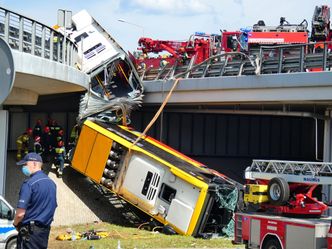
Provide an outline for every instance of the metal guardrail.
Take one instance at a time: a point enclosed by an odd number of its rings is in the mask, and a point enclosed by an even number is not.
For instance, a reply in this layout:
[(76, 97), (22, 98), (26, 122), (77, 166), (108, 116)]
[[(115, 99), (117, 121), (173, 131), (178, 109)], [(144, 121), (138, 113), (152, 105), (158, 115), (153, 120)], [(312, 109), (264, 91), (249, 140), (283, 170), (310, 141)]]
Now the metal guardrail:
[(315, 43), (291, 45), (273, 46), (264, 46), (257, 50), (256, 53), (249, 55), (238, 52), (233, 52), (216, 55), (211, 57), (198, 65), (194, 65), (190, 63), (186, 65), (176, 63), (173, 65), (167, 65), (162, 68), (150, 68), (138, 71), (142, 79), (146, 81), (153, 80), (166, 79), (174, 77), (191, 78), (217, 77), (224, 76), (237, 76), (244, 75), (267, 74), (289, 73), (300, 72), (323, 71), (327, 71), (332, 69), (332, 54), (328, 48), (331, 42), (326, 42), (318, 49), (314, 49)]
[(0, 36), (9, 44), (12, 49), (29, 54), (72, 66), (76, 64), (78, 59), (77, 52), (77, 47), (73, 42), (66, 38), (59, 32), (37, 21), (1, 7), (0, 8)]

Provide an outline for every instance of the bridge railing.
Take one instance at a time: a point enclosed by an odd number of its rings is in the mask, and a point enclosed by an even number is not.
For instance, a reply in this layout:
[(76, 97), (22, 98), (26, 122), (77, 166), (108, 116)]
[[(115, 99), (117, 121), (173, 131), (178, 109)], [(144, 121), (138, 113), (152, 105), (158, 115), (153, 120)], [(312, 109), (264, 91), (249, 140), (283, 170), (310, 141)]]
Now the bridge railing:
[(262, 46), (259, 53), (260, 63), (260, 69), (259, 73), (281, 73), (300, 72), (323, 71), (327, 71), (331, 70), (331, 57), (332, 55), (330, 50), (331, 46), (331, 42), (321, 42), (313, 43), (314, 42), (306, 44), (282, 45), (276, 46)]
[(4, 39), (9, 44), (12, 49), (29, 54), (72, 66), (75, 66), (78, 60), (77, 49), (76, 45), (62, 34), (52, 28), (32, 19), (4, 8), (0, 7), (0, 37)]

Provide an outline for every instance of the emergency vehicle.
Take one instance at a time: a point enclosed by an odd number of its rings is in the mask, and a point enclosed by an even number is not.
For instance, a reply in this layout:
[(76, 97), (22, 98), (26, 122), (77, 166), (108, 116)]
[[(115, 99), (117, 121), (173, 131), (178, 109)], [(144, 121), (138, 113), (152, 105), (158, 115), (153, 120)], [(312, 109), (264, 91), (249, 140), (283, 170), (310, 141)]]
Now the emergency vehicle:
[(146, 69), (151, 68), (158, 68), (162, 66), (160, 61), (164, 61), (170, 66), (176, 65), (176, 63), (181, 65), (187, 64), (192, 60), (192, 64), (198, 64), (202, 62), (210, 57), (217, 52), (217, 50), (220, 46), (221, 36), (216, 34), (208, 34), (204, 32), (196, 32), (190, 36), (188, 40), (184, 41), (160, 40), (145, 37), (141, 37), (138, 42), (138, 54), (137, 58), (131, 57), (137, 66), (141, 66), (143, 63)]
[(239, 51), (248, 52), (252, 54), (258, 53), (261, 46), (271, 46), (275, 45), (296, 44), (307, 44), (309, 41), (309, 33), (307, 29), (308, 22), (305, 20), (299, 24), (289, 24), (284, 17), (280, 17), (280, 25), (276, 26), (266, 26), (264, 21), (261, 20), (251, 28), (245, 28), (238, 31), (226, 31), (222, 32), (222, 49), (226, 52), (232, 52)]
[(332, 248), (332, 238), (331, 221), (329, 218), (313, 219), (303, 219), (257, 213), (235, 213), (235, 235), (234, 242), (237, 244), (244, 243), (248, 249), (252, 248), (269, 249), (328, 249)]
[(10, 249), (14, 249), (16, 248), (16, 244), (17, 236), (18, 233), (16, 229), (13, 225), (14, 215), (15, 217), (15, 211), (13, 207), (1, 196), (0, 197), (0, 248)]
[(313, 193), (315, 188), (320, 185), (331, 185), (332, 163), (308, 162), (281, 161), (275, 160), (254, 160), (251, 166), (246, 169), (245, 175), (246, 181), (244, 200), (248, 208), (247, 212), (242, 211), (235, 214), (234, 243), (238, 244), (243, 243), (248, 248), (275, 249), (315, 249), (332, 248), (332, 236), (331, 217), (324, 216), (323, 212), (329, 209), (327, 205), (315, 197)]

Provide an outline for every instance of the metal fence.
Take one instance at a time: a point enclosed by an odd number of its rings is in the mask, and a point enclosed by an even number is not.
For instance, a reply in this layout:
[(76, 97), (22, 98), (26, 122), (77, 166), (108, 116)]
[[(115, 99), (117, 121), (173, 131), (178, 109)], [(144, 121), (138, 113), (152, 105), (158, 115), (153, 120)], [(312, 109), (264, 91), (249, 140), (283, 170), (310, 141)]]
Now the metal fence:
[(75, 66), (78, 58), (77, 55), (77, 46), (62, 34), (52, 28), (32, 19), (19, 14), (1, 7), (0, 8), (0, 36), (9, 44), (12, 49), (29, 54), (72, 66)]

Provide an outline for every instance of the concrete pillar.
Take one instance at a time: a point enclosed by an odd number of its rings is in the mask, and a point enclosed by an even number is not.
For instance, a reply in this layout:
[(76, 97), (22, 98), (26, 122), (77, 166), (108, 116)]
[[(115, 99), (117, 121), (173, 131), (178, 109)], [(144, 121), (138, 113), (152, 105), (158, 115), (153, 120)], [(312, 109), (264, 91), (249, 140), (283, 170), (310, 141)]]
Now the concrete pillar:
[[(0, 110), (0, 139), (1, 137), (0, 144), (0, 194), (4, 196), (5, 194), (6, 175), (7, 159), (7, 151), (8, 131), (8, 119), (9, 115), (7, 110)], [(1, 109), (1, 105), (0, 108)]]
[[(324, 127), (324, 141), (323, 160), (325, 162), (332, 162), (332, 110), (328, 109), (325, 114), (328, 118), (329, 119), (325, 120)], [(330, 202), (332, 201), (332, 185), (323, 185), (323, 200)], [(332, 212), (331, 207), (328, 211), (328, 215), (332, 215)]]

